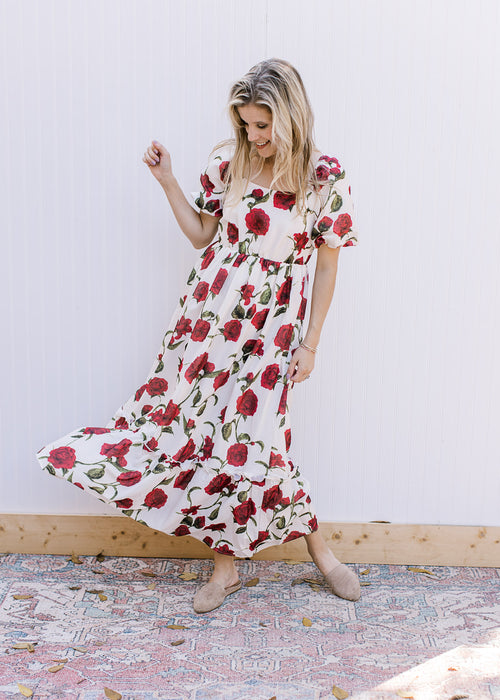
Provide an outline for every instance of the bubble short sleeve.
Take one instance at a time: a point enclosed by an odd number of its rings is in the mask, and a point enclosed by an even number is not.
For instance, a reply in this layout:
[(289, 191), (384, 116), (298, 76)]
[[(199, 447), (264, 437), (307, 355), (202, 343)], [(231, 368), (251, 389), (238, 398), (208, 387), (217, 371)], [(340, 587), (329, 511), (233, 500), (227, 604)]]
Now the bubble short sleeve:
[(351, 188), (344, 169), (336, 158), (323, 155), (319, 160), (316, 170), (317, 177), (321, 183), (320, 194), (320, 210), (311, 233), (311, 237), (316, 247), (326, 244), (330, 248), (353, 246), (358, 244), (357, 232), (355, 227), (354, 206), (351, 195)]
[(221, 217), (223, 212), (223, 207), (225, 192), (224, 178), (229, 164), (228, 153), (227, 149), (218, 149), (212, 152), (209, 158), (207, 166), (200, 176), (201, 191), (192, 194), (196, 205), (201, 211), (216, 217)]

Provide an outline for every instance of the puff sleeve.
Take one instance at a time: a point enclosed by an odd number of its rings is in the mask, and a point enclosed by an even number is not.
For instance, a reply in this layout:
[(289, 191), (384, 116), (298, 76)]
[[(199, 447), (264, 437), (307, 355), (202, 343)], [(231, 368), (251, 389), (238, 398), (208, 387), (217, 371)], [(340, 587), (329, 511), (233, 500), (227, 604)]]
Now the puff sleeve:
[(200, 180), (201, 188), (199, 192), (193, 192), (192, 194), (196, 206), (202, 211), (215, 217), (221, 217), (223, 212), (223, 206), (226, 187), (225, 189), (224, 179), (229, 163), (226, 152), (222, 149), (218, 149), (212, 153), (209, 158), (207, 166), (200, 176)]
[(316, 171), (317, 177), (321, 184), (319, 195), (320, 203), (320, 209), (311, 233), (311, 238), (317, 248), (324, 244), (331, 248), (353, 246), (358, 244), (358, 239), (354, 211), (354, 206), (351, 195), (351, 187), (347, 178), (345, 171), (337, 159), (327, 156), (321, 156)]

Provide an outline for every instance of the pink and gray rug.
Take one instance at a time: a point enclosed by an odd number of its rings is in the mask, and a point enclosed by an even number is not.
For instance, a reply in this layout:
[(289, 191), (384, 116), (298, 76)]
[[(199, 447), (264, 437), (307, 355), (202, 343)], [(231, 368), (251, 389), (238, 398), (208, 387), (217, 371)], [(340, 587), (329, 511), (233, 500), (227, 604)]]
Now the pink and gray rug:
[(351, 603), (332, 596), (323, 585), (301, 579), (321, 579), (313, 564), (242, 560), (237, 564), (243, 581), (251, 584), (227, 599), (221, 608), (206, 615), (194, 614), (191, 602), (196, 588), (209, 579), (212, 563), (206, 560), (152, 559), (82, 556), (77, 564), (63, 556), (9, 554), (0, 558), (1, 627), (0, 698), (24, 698), (31, 689), (33, 699), (97, 700), (122, 696), (123, 700), (314, 700), (341, 697), (371, 700), (406, 697), (421, 700), (500, 698), (500, 570), (487, 568), (425, 567), (354, 565), (364, 584), (360, 601)]

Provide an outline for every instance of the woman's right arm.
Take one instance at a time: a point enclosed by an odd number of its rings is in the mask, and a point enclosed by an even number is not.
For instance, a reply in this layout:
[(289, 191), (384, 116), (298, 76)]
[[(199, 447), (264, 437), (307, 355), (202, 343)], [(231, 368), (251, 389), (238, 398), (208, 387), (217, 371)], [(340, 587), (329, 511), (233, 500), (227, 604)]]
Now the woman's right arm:
[(195, 248), (200, 249), (206, 247), (214, 238), (218, 227), (219, 219), (203, 212), (198, 212), (189, 203), (173, 174), (170, 155), (163, 145), (153, 140), (144, 155), (143, 160), (162, 187), (167, 197), (180, 228)]

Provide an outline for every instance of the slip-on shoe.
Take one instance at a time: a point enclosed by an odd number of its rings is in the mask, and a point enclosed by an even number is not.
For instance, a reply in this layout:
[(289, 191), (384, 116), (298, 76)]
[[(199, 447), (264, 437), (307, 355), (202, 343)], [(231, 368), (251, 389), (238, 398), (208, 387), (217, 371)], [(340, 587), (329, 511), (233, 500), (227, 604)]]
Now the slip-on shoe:
[(225, 587), (215, 582), (210, 582), (201, 587), (196, 593), (193, 600), (193, 608), (196, 613), (204, 613), (209, 612), (219, 607), (224, 601), (227, 596), (239, 590), (243, 586), (240, 580), (237, 583), (231, 586)]

